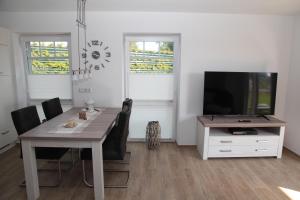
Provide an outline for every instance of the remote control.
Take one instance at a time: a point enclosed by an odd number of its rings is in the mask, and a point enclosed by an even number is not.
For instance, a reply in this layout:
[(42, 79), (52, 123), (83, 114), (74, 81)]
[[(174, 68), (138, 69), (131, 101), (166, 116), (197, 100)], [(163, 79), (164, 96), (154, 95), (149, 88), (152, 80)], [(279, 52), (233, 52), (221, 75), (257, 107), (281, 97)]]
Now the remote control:
[(238, 122), (251, 122), (251, 120), (243, 119), (245, 120), (238, 120)]

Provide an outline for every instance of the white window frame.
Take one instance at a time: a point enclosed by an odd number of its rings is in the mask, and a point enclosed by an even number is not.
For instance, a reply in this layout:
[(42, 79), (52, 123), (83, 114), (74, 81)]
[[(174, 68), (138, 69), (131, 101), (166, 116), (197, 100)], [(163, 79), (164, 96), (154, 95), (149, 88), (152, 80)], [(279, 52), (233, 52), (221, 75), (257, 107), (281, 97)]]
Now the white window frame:
[[(30, 104), (38, 104), (43, 101), (47, 99), (49, 99), (42, 96), (37, 98), (31, 98), (30, 95), (29, 86), (29, 82), (28, 82), (30, 77), (43, 77), (46, 79), (52, 77), (56, 77), (60, 79), (60, 80), (65, 78), (70, 84), (70, 96), (66, 98), (61, 98), (61, 101), (62, 105), (72, 105), (73, 103), (73, 96), (72, 81), (71, 77), (72, 65), (72, 53), (71, 48), (72, 50), (71, 41), (71, 35), (66, 33), (67, 34), (22, 34), (20, 37), (20, 42), (22, 50), (23, 56), (23, 61), (25, 70), (26, 82), (26, 90), (27, 102)], [(68, 43), (69, 57), (69, 73), (65, 74), (32, 74), (31, 71), (31, 66), (27, 65), (29, 64), (27, 60), (26, 42), (30, 42), (31, 41), (67, 41)]]
[[(142, 78), (148, 76), (164, 78), (164, 77), (169, 78), (173, 78), (174, 82), (173, 93), (173, 99), (134, 99), (134, 106), (145, 107), (149, 107), (154, 106), (153, 108), (161, 106), (163, 107), (167, 106), (171, 106), (174, 112), (173, 120), (172, 135), (169, 141), (175, 141), (177, 136), (178, 114), (179, 109), (178, 107), (179, 103), (180, 81), (180, 47), (181, 34), (153, 34), (125, 33), (124, 36), (124, 65), (123, 69), (124, 85), (124, 98), (129, 97), (130, 76), (138, 76)], [(129, 42), (132, 41), (143, 41), (148, 42), (159, 41), (174, 42), (174, 62), (173, 69), (172, 73), (157, 73), (153, 72), (147, 73), (136, 73), (130, 71), (130, 61)]]

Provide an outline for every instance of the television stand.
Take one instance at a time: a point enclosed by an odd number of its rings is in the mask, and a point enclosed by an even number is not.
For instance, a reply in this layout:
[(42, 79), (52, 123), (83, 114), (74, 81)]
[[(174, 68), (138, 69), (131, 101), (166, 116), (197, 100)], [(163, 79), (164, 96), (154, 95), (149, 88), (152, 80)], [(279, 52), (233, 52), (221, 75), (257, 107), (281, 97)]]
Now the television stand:
[(270, 119), (265, 115), (259, 115), (256, 117), (261, 117), (266, 119), (266, 120), (270, 121)]
[[(249, 117), (241, 116), (218, 116), (212, 121), (210, 116), (197, 116), (197, 123), (198, 130), (197, 137), (197, 148), (203, 160), (207, 160), (209, 158), (234, 157), (274, 157), (281, 158), (282, 154), (283, 143), (285, 128), (285, 122), (272, 117), (268, 117), (269, 121), (256, 116)], [(251, 134), (235, 135), (228, 130), (231, 128), (237, 129), (242, 128), (249, 130), (254, 130), (257, 134), (249, 135)], [(250, 122), (245, 122), (245, 120), (250, 120)]]

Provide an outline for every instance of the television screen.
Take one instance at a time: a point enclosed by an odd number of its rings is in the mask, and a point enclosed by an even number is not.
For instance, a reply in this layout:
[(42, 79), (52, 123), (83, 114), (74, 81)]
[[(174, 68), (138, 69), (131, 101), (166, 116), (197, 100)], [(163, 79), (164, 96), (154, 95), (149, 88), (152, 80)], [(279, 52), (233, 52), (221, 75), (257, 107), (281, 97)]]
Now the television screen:
[(205, 72), (204, 79), (204, 97), (203, 114), (206, 115), (273, 115), (275, 108), (276, 89), (277, 81), (277, 73), (266, 73), (244, 72)]

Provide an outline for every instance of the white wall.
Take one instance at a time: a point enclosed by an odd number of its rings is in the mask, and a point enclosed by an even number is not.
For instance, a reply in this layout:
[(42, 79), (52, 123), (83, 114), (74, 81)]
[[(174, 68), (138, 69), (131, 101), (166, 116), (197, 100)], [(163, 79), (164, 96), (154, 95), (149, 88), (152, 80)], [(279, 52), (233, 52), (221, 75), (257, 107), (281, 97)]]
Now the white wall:
[[(92, 81), (74, 84), (73, 98), (76, 105), (81, 105), (86, 96), (78, 92), (78, 87), (93, 87), (92, 95), (97, 105), (110, 106), (120, 106), (124, 95), (123, 75), (124, 68), (123, 34), (128, 33), (170, 33), (181, 34), (181, 67), (180, 88), (177, 143), (182, 144), (195, 144), (196, 136), (196, 115), (202, 114), (203, 74), (204, 70), (253, 71), (274, 71), (279, 72), (278, 92), (276, 106), (276, 115), (283, 118), (290, 61), (290, 53), (294, 18), (286, 16), (221, 14), (170, 13), (107, 12), (87, 12), (88, 39), (98, 39), (104, 41), (110, 48), (112, 55), (110, 64), (104, 69), (94, 72)], [(58, 13), (0, 13), (0, 25), (5, 26), (16, 32), (44, 32), (48, 33), (55, 32), (68, 32), (72, 33), (73, 63), (75, 68), (77, 64), (75, 14), (70, 12)]]
[(299, 88), (300, 84), (300, 51), (300, 17), (298, 17), (295, 24), (294, 40), (293, 45), (294, 43), (293, 49), (289, 79), (288, 86), (288, 91), (286, 103), (286, 112), (287, 128), (284, 142), (286, 147), (299, 155), (300, 155), (300, 130), (299, 128), (300, 98)]

